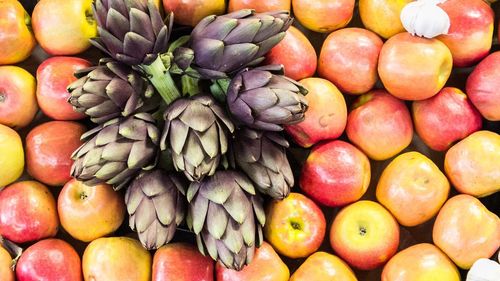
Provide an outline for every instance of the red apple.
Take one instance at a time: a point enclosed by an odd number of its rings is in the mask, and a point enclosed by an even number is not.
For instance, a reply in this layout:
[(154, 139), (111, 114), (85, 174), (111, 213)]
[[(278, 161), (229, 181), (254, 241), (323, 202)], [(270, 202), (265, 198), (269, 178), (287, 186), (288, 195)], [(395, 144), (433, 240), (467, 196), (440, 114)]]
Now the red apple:
[(336, 85), (343, 93), (356, 94), (361, 94), (366, 92), (373, 88), (378, 78), (377, 71), (378, 57), (383, 44), (382, 40), (374, 33), (368, 30), (360, 28), (345, 28), (331, 33), (325, 40), (322, 47), (319, 59), (318, 72), (320, 76), (327, 79)]
[(46, 184), (54, 186), (62, 186), (71, 179), (70, 170), (73, 163), (71, 155), (82, 143), (80, 137), (86, 130), (85, 126), (76, 122), (64, 121), (51, 121), (40, 125), (31, 130), (26, 137), (26, 152), (27, 172), (34, 178)]
[(404, 102), (394, 97), (384, 90), (374, 90), (358, 98), (354, 103), (351, 111), (348, 116), (346, 131), (349, 140), (363, 151), (370, 158), (376, 160), (385, 160), (394, 156), (403, 150), (411, 143), (413, 135), (413, 127), (411, 117), (409, 111)]
[(16, 277), (18, 281), (40, 281), (44, 280), (57, 281), (82, 281), (81, 259), (78, 254), (72, 246), (63, 240), (57, 239), (47, 239), (38, 242), (29, 247), (21, 256), (16, 266)]
[(0, 51), (0, 65), (5, 64), (15, 64), (24, 60), (29, 57), (36, 44), (35, 38), (31, 30), (30, 23), (31, 20), (29, 15), (19, 1), (11, 0), (7, 0), (5, 1), (0, 1), (0, 22), (2, 23), (0, 26)]
[(37, 89), (36, 93), (39, 106), (45, 115), (56, 120), (77, 120), (85, 118), (84, 114), (74, 111), (72, 105), (67, 102), (70, 94), (67, 90), (67, 86), (76, 80), (74, 73), (78, 70), (90, 67), (92, 65), (89, 61), (75, 57), (51, 57), (40, 64), (37, 70)]
[(471, 66), (486, 56), (489, 52), (492, 45), (492, 41), (494, 26), (494, 12), (490, 6), (483, 0), (448, 0), (438, 5), (448, 14), (450, 21), (450, 27), (448, 33), (436, 38), (446, 44), (452, 53), (454, 65), (460, 67)]
[(152, 281), (209, 281), (214, 280), (214, 262), (210, 257), (202, 255), (197, 248), (190, 244), (178, 243), (170, 243), (158, 249), (154, 254), (152, 272)]
[(0, 195), (0, 235), (16, 243), (23, 243), (42, 239), (55, 236), (58, 230), (59, 222), (57, 212), (55, 199), (46, 186), (34, 181), (25, 181), (15, 183), (1, 190)]
[(463, 92), (459, 89), (451, 87), (445, 87), (438, 94), (428, 99), (420, 101), (415, 101), (412, 105), (413, 117), (415, 124), (415, 128), (422, 141), (433, 150), (444, 151), (448, 149), (453, 143), (466, 137), (472, 133), (481, 129), (482, 123), (481, 115)]
[(259, 13), (277, 11), (281, 10), (285, 10), (290, 11), (291, 9), (291, 0), (229, 0), (228, 8), (228, 12), (232, 12), (237, 11), (243, 9), (253, 9)]
[(500, 121), (500, 51), (496, 51), (488, 56), (480, 62), (468, 77), (466, 85), (466, 93), (474, 105), (485, 119), (492, 121)]
[(355, 0), (317, 0), (313, 1), (307, 0), (292, 0), (292, 5), (295, 17), (303, 26), (313, 31), (318, 32), (328, 33), (334, 30), (339, 29), (347, 25), (352, 20), (355, 4)]
[(303, 121), (297, 124), (285, 126), (287, 133), (292, 136), (295, 142), (300, 145), (307, 148), (320, 141), (337, 138), (342, 135), (346, 125), (347, 115), (347, 109), (345, 100), (342, 94), (332, 83), (327, 80), (319, 78), (307, 78), (300, 81), (301, 84), (308, 89), (309, 93), (305, 96), (309, 106)]
[(331, 227), (330, 234), (330, 243), (335, 252), (352, 266), (362, 270), (372, 270), (382, 265), (392, 257), (396, 253), (399, 243), (399, 225), (392, 215), (381, 205), (375, 202), (362, 200), (352, 204), (342, 209), (335, 218)]
[[(295, 80), (299, 80), (313, 76), (316, 71), (317, 61), (317, 57), (316, 52), (309, 40), (301, 31), (291, 25), (283, 39), (283, 40), (266, 54), (266, 64), (283, 64), (285, 71), (285, 75)], [(300, 60), (296, 59), (300, 56)]]
[(352, 145), (344, 141), (336, 140), (317, 145), (313, 148), (303, 166), (300, 181), (300, 186), (303, 192), (319, 203), (331, 207), (342, 206), (359, 200), (366, 191), (369, 185), (370, 179), (370, 164), (368, 159), (362, 152)]
[(5, 281), (14, 281), (15, 279), (15, 275), (11, 267), (13, 261), (11, 256), (7, 250), (1, 246), (0, 247), (0, 280)]

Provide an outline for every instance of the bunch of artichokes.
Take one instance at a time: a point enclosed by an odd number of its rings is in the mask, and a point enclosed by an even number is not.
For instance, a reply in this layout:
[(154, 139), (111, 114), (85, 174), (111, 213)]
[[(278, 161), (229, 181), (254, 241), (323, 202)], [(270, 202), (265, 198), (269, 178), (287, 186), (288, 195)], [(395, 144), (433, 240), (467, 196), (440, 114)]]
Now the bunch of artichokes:
[(190, 36), (170, 42), (170, 35), (175, 33), (172, 13), (164, 19), (150, 0), (96, 0), (92, 6), (98, 25), (99, 37), (92, 39), (92, 43), (110, 57), (101, 59), (98, 65), (75, 73), (78, 79), (67, 88), (71, 94), (69, 101), (76, 111), (85, 113), (97, 126), (82, 137), (85, 143), (73, 153), (72, 176), (90, 185), (108, 183), (117, 189), (126, 188), (126, 201), (130, 227), (137, 232), (140, 240), (147, 249), (156, 249), (172, 240), (176, 230), (184, 221), (195, 235), (200, 251), (223, 263), (226, 267), (239, 270), (251, 261), (256, 247), (260, 246), (265, 219), (263, 194), (275, 199), (285, 199), (295, 182), (286, 153), (288, 144), (283, 135), (283, 126), (300, 122), (307, 108), (306, 89), (296, 82), (284, 76), (282, 66), (261, 65), (265, 54), (283, 38), (293, 19), (286, 12), (256, 13), (252, 10), (243, 10), (224, 15), (206, 17), (193, 30)]

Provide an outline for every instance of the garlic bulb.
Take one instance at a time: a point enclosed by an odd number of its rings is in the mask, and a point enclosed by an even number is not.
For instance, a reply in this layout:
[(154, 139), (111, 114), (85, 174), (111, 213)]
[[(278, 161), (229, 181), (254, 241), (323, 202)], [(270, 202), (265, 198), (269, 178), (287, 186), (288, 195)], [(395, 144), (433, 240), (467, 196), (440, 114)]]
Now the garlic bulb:
[(403, 25), (406, 30), (413, 35), (416, 35), (428, 38), (432, 38), (442, 34), (447, 34), (450, 26), (450, 20), (448, 14), (440, 7), (437, 4), (447, 1), (445, 0), (419, 0), (417, 1), (408, 3), (401, 11), (400, 18)]
[(476, 261), (472, 266), (467, 275), (466, 281), (498, 281), (500, 277), (500, 264), (492, 260), (483, 258)]

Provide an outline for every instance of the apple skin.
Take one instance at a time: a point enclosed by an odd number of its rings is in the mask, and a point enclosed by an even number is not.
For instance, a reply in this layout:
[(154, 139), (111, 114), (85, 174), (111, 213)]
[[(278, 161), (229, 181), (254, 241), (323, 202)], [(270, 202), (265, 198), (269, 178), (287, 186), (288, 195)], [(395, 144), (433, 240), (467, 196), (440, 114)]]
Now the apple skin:
[(93, 0), (74, 0), (70, 1), (64, 0), (41, 0), (36, 5), (33, 11), (32, 18), (32, 23), (33, 29), (36, 39), (45, 52), (51, 55), (72, 55), (80, 53), (88, 49), (91, 45), (89, 39), (97, 36), (97, 22), (92, 17), (92, 9), (91, 7)]
[(16, 243), (22, 243), (36, 241), (45, 238), (53, 237), (57, 234), (59, 223), (55, 199), (46, 186), (40, 183), (33, 181), (21, 181), (13, 184), (1, 190), (0, 195), (0, 235)]
[(16, 129), (22, 128), (28, 125), (33, 120), (38, 109), (35, 93), (36, 93), (36, 80), (31, 74), (22, 68), (15, 66), (0, 66), (0, 123)]
[(318, 0), (314, 1), (306, 0), (292, 0), (292, 5), (295, 17), (303, 26), (315, 32), (328, 33), (346, 26), (352, 20), (355, 4), (355, 0)]
[(86, 127), (79, 123), (68, 121), (51, 121), (37, 126), (29, 132), (26, 138), (26, 152), (27, 172), (34, 178), (48, 185), (55, 186), (62, 186), (71, 179), (70, 172), (73, 161), (70, 155), (83, 143), (80, 139), (81, 135), (86, 132)]
[(359, 12), (363, 26), (376, 33), (383, 38), (387, 39), (398, 33), (405, 31), (400, 19), (400, 14), (405, 5), (415, 0), (400, 0), (396, 1), (390, 0), (359, 0)]
[(466, 137), (472, 133), (481, 129), (482, 125), (482, 120), (481, 115), (468, 98), (460, 89), (451, 87), (445, 87), (436, 95), (428, 99), (420, 101), (413, 101), (412, 106), (413, 118), (415, 125), (415, 130), (424, 143), (432, 149), (438, 151), (445, 151), (455, 142), (460, 140)]
[(57, 205), (58, 205), (58, 213), (62, 227), (73, 237), (84, 242), (90, 242), (96, 239), (110, 234), (117, 230), (123, 222), (126, 208), (123, 197), (120, 193), (113, 190), (112, 186), (105, 184), (100, 184), (93, 186), (85, 185), (83, 182), (73, 179), (66, 183), (59, 194)]
[(21, 138), (17, 132), (11, 128), (0, 124), (0, 155), (3, 155), (0, 158), (0, 188), (5, 186), (17, 180), (23, 173), (25, 164), (23, 144)]
[[(288, 77), (298, 81), (299, 80), (313, 76), (316, 71), (317, 63), (317, 55), (315, 50), (308, 38), (299, 30), (293, 26), (290, 26), (281, 42), (270, 50), (266, 55), (265, 64), (280, 64), (284, 66), (285, 75)], [(296, 59), (300, 56), (300, 60)]]
[(14, 272), (11, 268), (12, 261), (12, 257), (11, 256), (7, 250), (1, 246), (0, 247), (0, 280), (5, 281), (13, 281), (15, 280), (15, 276)]
[(285, 126), (286, 131), (294, 140), (298, 144), (303, 147), (307, 148), (320, 141), (337, 138), (341, 136), (345, 128), (347, 120), (347, 108), (345, 100), (341, 92), (332, 83), (325, 79), (312, 77), (298, 81), (309, 91), (305, 97), (308, 102), (308, 109), (305, 115), (305, 119), (301, 122), (297, 124)]
[(476, 132), (456, 144), (449, 149), (445, 155), (444, 166), (445, 171), (452, 184), (459, 192), (471, 195), (477, 197), (484, 197), (500, 191), (500, 176), (498, 168), (500, 157), (500, 135), (494, 132), (485, 130)]
[(301, 258), (306, 257), (318, 250), (324, 238), (326, 229), (326, 223), (325, 218), (320, 208), (311, 200), (302, 194), (296, 193), (291, 193), (288, 197), (282, 200), (273, 200), (268, 206), (266, 214), (266, 223), (264, 229), (264, 236), (277, 252), (285, 256), (292, 258)]
[(200, 0), (162, 0), (164, 10), (167, 13), (174, 12), (174, 21), (179, 24), (184, 25), (192, 26), (193, 27), (205, 17), (211, 15), (219, 15), (224, 14), (226, 7), (225, 0), (214, 0), (210, 1)]
[(386, 89), (393, 95), (404, 100), (420, 100), (432, 97), (440, 91), (447, 81), (451, 73), (453, 62), (451, 52), (445, 44), (436, 39), (430, 39), (414, 36), (409, 33), (405, 32), (395, 35), (387, 40), (383, 46), (379, 56), (378, 70), (379, 76)]
[(492, 44), (492, 40), (494, 28), (494, 12), (490, 6), (483, 0), (448, 0), (438, 5), (447, 13), (450, 19), (450, 27), (448, 33), (437, 37), (437, 39), (441, 41), (447, 45), (451, 52), (453, 57), (454, 65), (458, 67), (466, 67), (474, 64), (489, 54)]
[(333, 32), (326, 38), (321, 49), (318, 66), (318, 71), (319, 75), (335, 84), (343, 93), (354, 94), (361, 94), (366, 92), (373, 88), (378, 78), (377, 69), (379, 54), (383, 44), (382, 40), (374, 33), (368, 30), (361, 28), (345, 28)]
[(303, 166), (300, 181), (300, 187), (302, 191), (315, 201), (325, 206), (334, 207), (342, 206), (356, 201), (360, 199), (366, 191), (369, 185), (371, 173), (369, 160), (362, 152), (352, 145), (344, 141), (336, 140), (317, 145), (311, 151)]
[(344, 260), (353, 267), (363, 270), (372, 270), (382, 265), (392, 257), (396, 253), (399, 243), (399, 225), (393, 216), (381, 205), (372, 201), (361, 200), (343, 208), (337, 215), (334, 220), (330, 230), (330, 243), (334, 251)]
[(469, 98), (485, 119), (492, 121), (500, 121), (500, 91), (498, 90), (500, 87), (500, 51), (497, 51), (484, 58), (475, 68), (469, 76), (466, 83), (466, 92)]
[(209, 257), (204, 256), (199, 252), (197, 248), (190, 244), (180, 243), (170, 243), (158, 249), (154, 254), (152, 270), (152, 281), (214, 281), (214, 261)]
[(305, 262), (294, 272), (289, 281), (322, 281), (326, 280), (351, 281), (358, 281), (355, 275), (348, 265), (341, 259), (331, 254), (324, 252), (316, 252), (307, 258)]
[(450, 185), (446, 177), (432, 161), (424, 155), (416, 151), (412, 151), (400, 155), (390, 162), (388, 166), (383, 170), (376, 188), (376, 195), (377, 199), (384, 207), (388, 209), (401, 225), (409, 227), (416, 226), (429, 220), (436, 215), (441, 207), (447, 199), (450, 188)]
[(420, 243), (407, 248), (399, 252), (390, 259), (384, 267), (381, 277), (381, 281), (409, 281), (432, 280), (460, 281), (460, 273), (455, 265), (440, 249), (433, 245), (428, 243)]
[(36, 75), (38, 83), (36, 93), (38, 103), (44, 114), (53, 119), (58, 120), (79, 120), (86, 117), (84, 114), (74, 111), (72, 105), (68, 101), (70, 94), (67, 90), (67, 86), (78, 79), (73, 75), (77, 71), (92, 66), (91, 62), (77, 57), (51, 57), (39, 65)]
[(16, 266), (16, 276), (18, 281), (37, 281), (41, 280), (60, 281), (82, 281), (81, 259), (78, 254), (72, 246), (63, 240), (57, 239), (47, 239), (38, 242), (29, 247), (21, 256)]
[(31, 19), (20, 2), (9, 0), (0, 2), (0, 20), (2, 23), (0, 30), (0, 55), (0, 65), (9, 64), (15, 64), (24, 60), (29, 57), (33, 49), (36, 45), (35, 37), (29, 27)]
[(285, 10), (290, 12), (291, 8), (291, 0), (229, 0), (228, 8), (228, 12), (232, 12), (237, 11), (243, 9), (254, 9), (258, 13), (277, 11)]
[(270, 244), (264, 241), (261, 246), (257, 248), (254, 256), (252, 262), (240, 271), (225, 268), (222, 263), (218, 262), (216, 266), (216, 280), (219, 281), (288, 281), (290, 276), (289, 270), (286, 264), (281, 259)]
[(464, 194), (460, 194), (449, 199), (441, 209), (434, 224), (432, 236), (434, 244), (440, 248), (457, 266), (463, 269), (469, 269), (475, 261), (481, 258), (489, 258), (500, 248), (500, 220), (498, 216), (490, 211), (476, 198), (472, 196)]
[(144, 249), (138, 240), (126, 237), (108, 237), (104, 238), (99, 238), (91, 242), (87, 247), (84, 252), (82, 260), (82, 264), (84, 279), (88, 281), (108, 281), (112, 280), (129, 281), (150, 281), (152, 264), (150, 253)]
[(363, 151), (368, 157), (374, 160), (385, 160), (394, 156), (403, 150), (411, 143), (413, 135), (413, 127), (410, 113), (404, 102), (394, 97), (384, 90), (374, 90), (361, 96), (353, 103), (351, 112), (348, 115), (346, 130), (347, 135), (350, 141)]

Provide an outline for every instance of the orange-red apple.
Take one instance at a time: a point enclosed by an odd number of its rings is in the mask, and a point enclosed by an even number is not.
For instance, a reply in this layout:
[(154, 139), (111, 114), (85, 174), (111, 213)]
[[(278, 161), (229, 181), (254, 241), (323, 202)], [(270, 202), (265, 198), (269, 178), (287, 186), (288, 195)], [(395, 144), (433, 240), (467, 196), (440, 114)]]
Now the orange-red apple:
[(270, 203), (267, 209), (266, 216), (266, 223), (264, 229), (264, 235), (266, 239), (274, 248), (278, 253), (291, 258), (301, 258), (306, 257), (318, 250), (325, 236), (326, 224), (325, 218), (321, 210), (312, 200), (301, 194), (297, 193), (291, 193), (288, 197), (282, 200), (275, 200)]
[(24, 152), (22, 140), (18, 133), (14, 130), (9, 127), (0, 124), (0, 155), (3, 157), (0, 157), (0, 188), (5, 186), (13, 182), (19, 178), (22, 174), (24, 170), (25, 163), (24, 156)]
[(396, 1), (392, 0), (359, 0), (359, 12), (363, 25), (368, 29), (387, 39), (398, 33), (405, 31), (400, 19), (400, 13), (404, 6), (415, 0), (400, 0)]
[(372, 270), (382, 265), (392, 257), (396, 253), (399, 243), (399, 225), (392, 215), (381, 205), (375, 202), (362, 200), (352, 204), (342, 209), (337, 215), (334, 220), (330, 230), (330, 243), (335, 252), (350, 265), (361, 270)]
[(232, 12), (237, 11), (243, 9), (253, 9), (258, 13), (284, 10), (291, 11), (291, 0), (229, 0), (228, 8), (228, 12)]
[(12, 263), (12, 258), (8, 251), (0, 245), (0, 280), (5, 281), (15, 281), (14, 277), (15, 278), (14, 272), (11, 267)]
[(355, 0), (318, 0), (314, 1), (306, 0), (292, 0), (292, 4), (294, 15), (303, 26), (313, 31), (317, 32), (328, 33), (346, 26), (352, 20), (355, 4)]
[(331, 254), (324, 252), (316, 252), (307, 258), (304, 262), (293, 274), (290, 279), (290, 281), (322, 281), (326, 280), (337, 281), (358, 281), (355, 275), (348, 265), (341, 259)]
[(346, 125), (347, 117), (347, 108), (345, 100), (342, 94), (332, 83), (325, 79), (319, 78), (307, 78), (299, 81), (303, 86), (308, 89), (308, 93), (305, 97), (308, 102), (308, 109), (305, 114), (305, 118), (302, 122), (293, 125), (285, 126), (287, 133), (292, 136), (295, 142), (300, 145), (307, 148), (320, 141), (337, 138), (342, 135)]
[(469, 269), (475, 261), (481, 258), (489, 258), (500, 248), (500, 220), (498, 216), (490, 211), (476, 198), (472, 196), (464, 194), (460, 194), (449, 199), (441, 209), (435, 221), (432, 234), (434, 244), (440, 248), (458, 266), (463, 269)]
[(318, 72), (320, 76), (327, 79), (336, 85), (343, 93), (356, 94), (361, 94), (366, 92), (373, 88), (378, 78), (377, 69), (379, 54), (383, 44), (382, 40), (374, 33), (368, 30), (360, 28), (344, 28), (331, 33), (325, 40), (321, 49), (318, 66)]
[(394, 97), (384, 90), (374, 90), (361, 96), (353, 103), (351, 111), (348, 116), (346, 131), (349, 140), (358, 147), (370, 158), (376, 160), (384, 160), (392, 157), (400, 152), (404, 149), (411, 143), (413, 135), (413, 127), (411, 117), (409, 111), (404, 102)]
[(225, 0), (213, 0), (209, 1), (201, 0), (162, 0), (164, 9), (166, 13), (174, 12), (174, 21), (179, 24), (186, 25), (194, 27), (197, 23), (207, 16), (212, 15), (220, 15), (224, 13), (226, 8)]
[(405, 32), (393, 36), (387, 40), (383, 46), (379, 56), (378, 71), (380, 78), (386, 89), (393, 95), (404, 100), (422, 100), (433, 96), (441, 90), (447, 81), (451, 73), (453, 62), (451, 52), (445, 44), (436, 39), (430, 39), (414, 36), (409, 33)]

